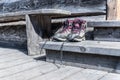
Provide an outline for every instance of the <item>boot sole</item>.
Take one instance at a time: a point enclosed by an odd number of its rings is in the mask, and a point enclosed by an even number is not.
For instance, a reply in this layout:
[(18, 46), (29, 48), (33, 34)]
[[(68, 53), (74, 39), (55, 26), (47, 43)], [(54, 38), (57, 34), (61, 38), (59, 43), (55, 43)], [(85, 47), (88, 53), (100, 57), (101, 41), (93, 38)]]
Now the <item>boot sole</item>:
[(86, 40), (84, 36), (82, 39), (80, 39), (74, 38), (73, 40), (69, 40), (69, 41), (76, 42), (80, 42)]
[(67, 40), (68, 39), (57, 38), (53, 38), (52, 42), (53, 41), (62, 41), (63, 42)]

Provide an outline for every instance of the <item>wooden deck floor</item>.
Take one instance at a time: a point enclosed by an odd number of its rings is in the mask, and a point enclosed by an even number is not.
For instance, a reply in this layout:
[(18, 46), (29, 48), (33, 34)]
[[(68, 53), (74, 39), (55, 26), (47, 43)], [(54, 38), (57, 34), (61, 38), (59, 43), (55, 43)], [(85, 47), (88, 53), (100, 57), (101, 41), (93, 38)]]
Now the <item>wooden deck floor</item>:
[(73, 67), (67, 66), (63, 66), (57, 65), (43, 61), (39, 60), (36, 60), (31, 57), (24, 54), (24, 51), (19, 50), (15, 49), (4, 48), (0, 48), (0, 80), (120, 80), (120, 74), (110, 73), (103, 71), (88, 69)]

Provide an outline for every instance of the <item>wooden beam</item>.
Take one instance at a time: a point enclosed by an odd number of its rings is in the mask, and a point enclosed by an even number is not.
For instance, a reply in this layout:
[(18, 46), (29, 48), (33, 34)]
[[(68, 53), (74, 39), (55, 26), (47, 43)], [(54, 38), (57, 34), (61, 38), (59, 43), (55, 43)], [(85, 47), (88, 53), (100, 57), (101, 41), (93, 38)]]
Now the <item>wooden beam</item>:
[(25, 26), (26, 24), (26, 22), (24, 21), (15, 21), (17, 22), (12, 22), (4, 23), (0, 23), (0, 27), (9, 26), (19, 26), (17, 25), (21, 26)]
[[(88, 27), (120, 27), (120, 21), (110, 20), (109, 21), (107, 20), (107, 21), (87, 21), (87, 25)], [(4, 27), (4, 26), (17, 26), (17, 25), (26, 25), (26, 22), (25, 21), (15, 21), (15, 22), (0, 23), (0, 27)], [(67, 19), (56, 20), (56, 19), (55, 20), (52, 20), (52, 23), (61, 23)], [(46, 27), (47, 28), (47, 26), (42, 27), (45, 28)], [(48, 29), (48, 32), (50, 29)], [(58, 22), (57, 21), (58, 21)], [(50, 28), (50, 27), (49, 28)]]
[[(120, 21), (116, 20), (118, 21), (114, 20), (106, 20), (94, 21), (96, 20), (92, 21), (89, 21), (89, 18), (87, 22), (87, 27), (97, 27), (95, 28), (100, 27), (105, 27), (103, 28), (108, 27), (120, 27)], [(65, 21), (67, 19), (52, 19), (52, 23), (61, 23)], [(74, 20), (74, 18), (70, 18), (70, 20)], [(95, 17), (90, 17), (93, 18)], [(86, 18), (86, 20), (87, 20), (87, 19)]]
[(86, 17), (91, 16), (95, 16), (106, 15), (106, 12), (105, 11), (101, 12), (103, 11), (99, 12), (100, 11), (93, 12), (95, 11), (91, 12), (87, 11), (89, 12), (84, 12), (72, 13), (71, 11), (71, 15), (67, 15), (59, 16), (52, 17), (53, 19), (64, 18), (68, 18), (81, 17), (86, 16), (84, 17), (88, 16)]
[(108, 27), (120, 27), (120, 21), (111, 20), (107, 21), (109, 20), (105, 21), (107, 20), (103, 21), (88, 21), (87, 24), (88, 27), (97, 27), (95, 28), (100, 27), (105, 27), (103, 28)]
[(6, 17), (0, 17), (0, 23), (12, 22), (21, 21), (25, 21), (25, 15), (23, 16), (18, 16)]
[(0, 14), (0, 18), (3, 17), (9, 17), (20, 16), (31, 15), (35, 15), (33, 14), (38, 15), (36, 14), (40, 15), (39, 14), (44, 15), (48, 14), (46, 15), (56, 16), (67, 15), (71, 15), (71, 12), (65, 10), (55, 9), (36, 9), (38, 10), (34, 10), (20, 11), (14, 12), (4, 13)]
[[(120, 42), (112, 42), (98, 41), (84, 41), (76, 43), (71, 43), (65, 42), (62, 48), (62, 51), (77, 52), (81, 54), (89, 54), (87, 53), (92, 54), (104, 55), (113, 56), (119, 56), (120, 58)], [(63, 42), (47, 42), (45, 45), (45, 42), (41, 42), (40, 45), (40, 47), (44, 47), (44, 49), (53, 50), (55, 50), (60, 51), (61, 49), (61, 45), (62, 47)]]
[(34, 16), (26, 15), (26, 27), (27, 39), (27, 43), (28, 55), (33, 55), (40, 54), (40, 50), (38, 46), (39, 42), (42, 41), (42, 33), (41, 35), (42, 32), (38, 24), (38, 18)]
[[(50, 31), (51, 27), (51, 18), (48, 16), (35, 15), (37, 16), (33, 15), (26, 15), (26, 29), (27, 37), (27, 41), (28, 55), (33, 55), (40, 54), (41, 50), (39, 47), (39, 41), (40, 43), (43, 39), (44, 35), (48, 33)], [(44, 54), (43, 51), (42, 53)]]
[(120, 20), (120, 0), (107, 0), (107, 20)]

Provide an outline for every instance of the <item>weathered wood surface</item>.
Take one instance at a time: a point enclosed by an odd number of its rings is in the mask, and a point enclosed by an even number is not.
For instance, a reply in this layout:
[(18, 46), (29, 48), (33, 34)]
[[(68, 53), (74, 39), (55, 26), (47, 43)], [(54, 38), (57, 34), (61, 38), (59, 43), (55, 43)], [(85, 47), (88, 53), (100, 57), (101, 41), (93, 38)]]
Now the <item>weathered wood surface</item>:
[(114, 28), (119, 27), (120, 27), (120, 21), (110, 20), (106, 20), (108, 21), (102, 20), (104, 21), (88, 21), (87, 24), (88, 27), (105, 27), (103, 28), (107, 27), (109, 28), (112, 27), (116, 27)]
[(120, 28), (118, 27), (113, 27), (101, 28), (99, 27), (98, 29), (98, 27), (94, 29), (94, 40), (101, 41), (113, 41), (116, 42), (114, 41), (120, 42)]
[(71, 76), (67, 77), (64, 79), (62, 80), (98, 80), (102, 77), (107, 74), (107, 72), (95, 70), (87, 69), (84, 70), (75, 74)]
[(120, 75), (118, 74), (111, 73), (109, 74), (105, 76), (104, 76), (100, 79), (98, 80), (119, 80), (120, 79)]
[[(92, 54), (106, 55), (113, 56), (120, 56), (120, 42), (112, 42), (98, 41), (83, 41), (81, 42), (72, 42), (74, 43), (64, 42), (64, 43), (62, 50), (64, 51), (77, 52), (81, 54), (89, 53)], [(40, 47), (44, 47), (44, 49), (55, 50), (59, 50), (60, 52), (61, 46), (63, 43), (63, 42), (53, 42), (49, 41), (51, 42), (48, 41), (44, 46), (41, 46), (45, 43), (44, 42), (40, 42)]]
[(20, 20), (25, 21), (25, 16), (13, 16), (11, 17), (1, 17), (0, 19), (0, 23), (11, 22), (22, 21)]
[[(91, 16), (87, 17), (82, 16), (84, 17), (75, 17), (78, 18), (83, 19), (87, 21), (87, 27), (97, 27), (95, 28), (100, 27), (102, 28), (103, 26), (104, 28), (106, 27), (110, 28), (111, 27), (120, 27), (120, 21), (116, 20), (118, 21), (114, 20), (105, 20), (105, 19), (104, 15), (100, 15), (102, 16), (93, 16), (89, 17)], [(67, 19), (68, 18), (63, 18), (65, 19), (54, 19), (53, 18), (52, 23), (61, 23)], [(74, 18), (70, 18), (70, 20), (74, 20)], [(93, 18), (93, 19), (92, 20), (92, 18)], [(97, 20), (96, 21), (96, 19), (97, 19)]]
[[(87, 21), (87, 26), (90, 27), (120, 27), (120, 23), (119, 25), (120, 21), (113, 21), (115, 20), (111, 21), (105, 21), (105, 16), (103, 15), (99, 16), (92, 16), (84, 17), (86, 16), (80, 17), (74, 17), (77, 18), (83, 19)], [(2, 27), (7, 26), (15, 26), (22, 25), (26, 25), (26, 23), (24, 19), (26, 18), (23, 19), (19, 18), (17, 20), (17, 17), (12, 17), (14, 18), (9, 19), (9, 16), (8, 19), (4, 21), (4, 18), (3, 21), (1, 18), (0, 20), (1, 24), (0, 22), (0, 27), (4, 26)], [(51, 23), (55, 24), (53, 23), (61, 23), (65, 21), (67, 19), (68, 19), (68, 18), (59, 19), (53, 19), (52, 17), (51, 22)], [(74, 20), (74, 18), (69, 18), (70, 19), (70, 20)], [(99, 21), (93, 21), (97, 19)]]
[[(68, 15), (72, 14), (68, 11), (56, 9), (38, 9), (40, 10), (36, 9), (38, 10), (21, 11), (16, 12), (4, 13), (0, 14), (0, 17), (6, 17), (19, 16), (23, 16), (24, 14), (26, 21), (26, 31), (27, 35), (28, 51), (29, 55), (31, 55), (40, 54), (39, 43), (41, 41), (42, 41), (43, 36), (47, 36), (50, 35), (51, 25), (51, 16), (64, 15)], [(1, 26), (10, 26), (21, 25), (25, 25), (25, 22), (14, 22), (10, 23), (1, 23), (0, 27)]]
[[(106, 22), (104, 18), (104, 16), (98, 16), (98, 17), (97, 16), (88, 17), (88, 18), (87, 17), (77, 17), (77, 18), (85, 19), (87, 21), (87, 27), (120, 27), (120, 21), (115, 21), (115, 20), (107, 20)], [(7, 22), (7, 23), (0, 23), (0, 27), (2, 27), (3, 26), (4, 27), (4, 26), (17, 26), (17, 25), (26, 25), (26, 22), (25, 21), (15, 21), (13, 22), (13, 21), (12, 22)], [(67, 18), (64, 18), (64, 19), (51, 19), (51, 21), (50, 21), (51, 23), (61, 23), (64, 22)], [(98, 17), (102, 17), (102, 18), (99, 18), (99, 20), (98, 21), (94, 21), (96, 19), (96, 17), (98, 18)], [(74, 20), (74, 18), (70, 18), (70, 20)], [(92, 17), (93, 17), (94, 19), (91, 20)], [(45, 17), (48, 18), (49, 16)], [(41, 24), (43, 24), (43, 22)], [(38, 16), (39, 17), (39, 16)], [(102, 20), (103, 19), (103, 20)], [(49, 22), (49, 21), (48, 21)], [(45, 26), (46, 27), (46, 26)]]
[[(26, 13), (26, 27), (27, 39), (27, 43), (28, 53), (29, 55), (33, 55), (40, 54), (41, 50), (40, 52), (39, 43), (39, 42), (43, 40), (41, 39), (46, 36), (49, 36), (50, 35), (51, 27), (51, 16), (62, 15), (67, 15), (71, 14), (70, 12), (62, 10), (52, 9), (43, 9), (39, 10), (35, 10), (22, 12), (18, 12), (14, 13), (16, 15), (25, 15)], [(6, 16), (12, 16), (13, 14), (12, 12), (12, 14), (8, 13), (7, 15), (3, 14)], [(30, 15), (32, 14), (34, 14), (36, 15)], [(37, 15), (35, 14), (39, 14), (40, 15)]]
[(49, 80), (47, 79), (52, 80), (62, 80), (66, 77), (69, 77), (71, 75), (81, 71), (81, 68), (76, 68), (68, 67), (64, 67), (66, 68), (62, 68), (56, 71), (54, 71), (48, 74), (41, 76), (38, 77), (33, 79), (34, 80), (40, 80), (38, 79), (43, 80)]
[(26, 22), (24, 21), (15, 21), (17, 22), (12, 22), (4, 23), (0, 23), (0, 27), (11, 26), (25, 26), (26, 24)]
[(2, 13), (1, 12), (0, 17), (6, 17), (19, 16), (23, 16), (29, 14), (27, 15), (34, 14), (40, 14), (45, 15), (45, 14), (54, 16), (57, 15), (70, 15), (72, 13), (70, 12), (65, 10), (55, 9), (39, 9), (35, 10), (31, 10), (23, 11), (12, 12), (6, 13)]
[(94, 35), (94, 40), (101, 41), (120, 41), (120, 21), (116, 20), (117, 21), (113, 20), (108, 20), (106, 21), (88, 21), (87, 24), (88, 27), (94, 27), (94, 32), (93, 37)]
[(120, 20), (120, 9), (119, 4), (120, 6), (120, 0), (107, 0), (107, 20)]
[(39, 23), (39, 17), (37, 16), (26, 15), (26, 26), (27, 40), (27, 44), (28, 54), (31, 55), (40, 54), (39, 42), (42, 41), (42, 27)]
[[(92, 20), (106, 20), (106, 14), (102, 14), (100, 15), (99, 13), (99, 15), (96, 13), (79, 13), (75, 14), (72, 14), (68, 16), (69, 15), (63, 16), (52, 17), (53, 21), (53, 23), (59, 22), (63, 21), (62, 22), (67, 19), (76, 18), (80, 18), (91, 21)], [(0, 20), (1, 23), (7, 22), (11, 22), (16, 21), (25, 20), (25, 16), (14, 16), (12, 17), (1, 17)], [(62, 18), (63, 18), (63, 19), (62, 20)], [(56, 22), (56, 20), (57, 20), (57, 21)]]
[[(46, 61), (57, 64), (61, 64), (62, 63), (64, 65), (78, 67), (86, 68), (91, 69), (106, 71), (110, 72), (114, 72), (114, 70), (116, 70), (118, 59), (117, 57), (105, 56), (99, 55), (83, 54), (78, 53), (74, 52), (63, 51), (62, 54), (63, 52), (63, 57), (62, 55), (61, 57), (61, 53), (60, 51), (50, 50), (46, 50)], [(62, 59), (60, 58), (62, 57)]]
[(120, 61), (119, 59), (115, 72), (120, 73)]
[(14, 0), (10, 1), (2, 0), (0, 2), (0, 12), (2, 13), (6, 12), (10, 12), (21, 11), (21, 10), (23, 11), (27, 10), (44, 9), (48, 8), (51, 9), (62, 9), (70, 11), (74, 13), (81, 12), (87, 12), (85, 11), (89, 12), (93, 12), (97, 11), (101, 12), (105, 11), (106, 7), (106, 0), (99, 0), (101, 1), (95, 0), (34, 0), (36, 1), (30, 0), (25, 1), (21, 0), (16, 0), (12, 1)]
[(67, 18), (52, 18), (52, 21), (50, 21), (54, 24), (55, 23), (62, 23), (67, 19), (74, 20), (76, 18), (82, 19), (87, 21), (88, 22), (101, 21), (103, 20), (104, 22), (106, 19), (106, 15), (100, 15), (96, 16), (95, 15), (91, 16), (80, 16)]
[[(56, 79), (54, 80), (75, 80), (75, 79), (77, 80), (81, 78), (83, 80), (97, 80), (101, 79), (106, 80), (106, 79), (111, 80), (119, 80), (119, 78), (120, 74), (111, 73), (105, 72), (107, 71), (103, 71), (88, 69), (73, 67), (62, 65), (54, 64), (43, 61), (35, 60), (31, 57), (26, 55), (25, 54), (22, 50), (11, 49), (5, 48), (0, 48), (0, 55), (4, 55), (4, 58), (0, 59), (1, 66), (2, 64), (0, 71), (0, 80), (48, 80), (48, 79), (52, 80)], [(17, 58), (17, 60), (13, 60), (11, 57), (7, 57), (9, 58), (9, 62), (3, 62), (1, 64), (1, 59), (2, 60), (6, 60), (5, 55), (6, 57), (9, 56), (5, 54), (12, 54), (11, 56), (15, 58)], [(17, 57), (22, 56), (23, 58), (24, 59), (20, 59)], [(29, 61), (31, 62), (28, 62)]]

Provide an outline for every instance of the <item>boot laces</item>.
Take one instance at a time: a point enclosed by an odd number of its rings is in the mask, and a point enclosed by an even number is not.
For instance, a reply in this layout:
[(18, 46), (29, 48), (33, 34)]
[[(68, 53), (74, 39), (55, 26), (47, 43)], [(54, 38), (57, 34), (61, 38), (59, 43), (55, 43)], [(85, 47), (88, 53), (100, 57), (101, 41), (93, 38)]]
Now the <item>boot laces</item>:
[(74, 33), (80, 33), (81, 30), (85, 30), (85, 25), (86, 21), (81, 20), (77, 19), (75, 21), (74, 19), (73, 26), (74, 24), (72, 31)]

